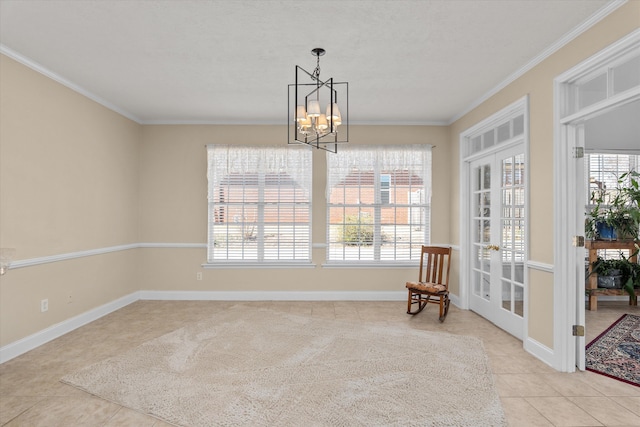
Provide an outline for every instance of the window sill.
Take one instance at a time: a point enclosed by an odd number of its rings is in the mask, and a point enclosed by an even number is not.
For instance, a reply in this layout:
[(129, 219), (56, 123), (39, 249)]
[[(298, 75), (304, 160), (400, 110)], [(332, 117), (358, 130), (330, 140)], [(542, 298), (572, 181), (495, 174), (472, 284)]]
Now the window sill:
[(317, 265), (307, 261), (303, 262), (254, 262), (250, 261), (246, 262), (220, 261), (222, 262), (210, 263), (203, 263), (201, 266), (206, 269), (279, 269), (302, 268), (315, 268)]
[(370, 269), (373, 268), (396, 269), (400, 269), (409, 268), (414, 269), (419, 267), (419, 261), (413, 262), (378, 262), (372, 261), (370, 262), (329, 262), (321, 264), (322, 268), (351, 268), (355, 269), (362, 268)]

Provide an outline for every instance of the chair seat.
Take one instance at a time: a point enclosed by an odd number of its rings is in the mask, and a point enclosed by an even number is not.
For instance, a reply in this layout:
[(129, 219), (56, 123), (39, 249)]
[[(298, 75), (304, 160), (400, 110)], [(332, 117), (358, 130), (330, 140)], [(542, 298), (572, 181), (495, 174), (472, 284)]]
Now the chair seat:
[(430, 283), (422, 282), (406, 282), (406, 288), (418, 291), (423, 292), (437, 293), (446, 292), (446, 286), (439, 284)]

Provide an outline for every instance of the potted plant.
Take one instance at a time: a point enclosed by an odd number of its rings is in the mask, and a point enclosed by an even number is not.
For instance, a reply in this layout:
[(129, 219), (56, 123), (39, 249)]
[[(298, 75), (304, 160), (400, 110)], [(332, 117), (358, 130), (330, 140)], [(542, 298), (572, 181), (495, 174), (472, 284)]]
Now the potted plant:
[(621, 175), (618, 179), (616, 188), (612, 190), (600, 189), (591, 193), (591, 200), (594, 205), (593, 209), (587, 214), (587, 220), (585, 224), (585, 233), (587, 238), (607, 240), (634, 240), (638, 238), (640, 223), (640, 174), (636, 171), (631, 171)]
[(635, 289), (640, 288), (640, 265), (636, 262), (632, 262), (628, 259), (637, 256), (640, 251), (640, 247), (636, 242), (635, 247), (635, 251), (628, 257), (630, 258), (625, 258), (623, 254), (621, 254), (621, 261), (626, 261), (620, 264), (623, 274), (623, 283), (622, 287), (631, 297), (635, 297)]
[(629, 261), (618, 259), (606, 259), (599, 257), (592, 264), (591, 274), (597, 274), (597, 284), (598, 288), (622, 289), (623, 283), (623, 271), (626, 267), (622, 264)]
[(627, 259), (621, 251), (619, 259), (606, 259), (599, 257), (592, 264), (592, 269), (590, 274), (598, 274), (597, 284), (598, 288), (623, 289), (633, 298), (635, 295), (635, 289), (640, 288), (640, 264), (629, 260), (640, 253), (640, 246), (635, 243), (635, 250)]

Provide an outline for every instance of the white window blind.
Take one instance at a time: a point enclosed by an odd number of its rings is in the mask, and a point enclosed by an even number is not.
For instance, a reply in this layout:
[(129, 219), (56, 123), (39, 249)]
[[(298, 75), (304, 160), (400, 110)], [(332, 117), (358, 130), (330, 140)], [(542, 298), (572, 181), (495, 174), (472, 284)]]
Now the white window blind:
[(312, 153), (304, 147), (263, 147), (208, 145), (208, 263), (219, 263), (226, 264), (237, 262), (281, 263), (286, 262), (311, 262), (311, 201)]
[(429, 242), (431, 179), (431, 145), (394, 145), (390, 146), (355, 146), (345, 147), (335, 154), (327, 153), (327, 243), (327, 262), (365, 263), (370, 262), (412, 262), (419, 261), (422, 245)]
[(625, 173), (633, 170), (637, 170), (640, 166), (640, 155), (620, 154), (598, 153), (589, 153), (585, 157), (586, 174), (588, 178), (587, 189), (588, 187), (587, 202), (591, 204), (591, 196), (593, 192), (604, 192), (605, 204), (615, 192), (617, 185), (618, 178)]

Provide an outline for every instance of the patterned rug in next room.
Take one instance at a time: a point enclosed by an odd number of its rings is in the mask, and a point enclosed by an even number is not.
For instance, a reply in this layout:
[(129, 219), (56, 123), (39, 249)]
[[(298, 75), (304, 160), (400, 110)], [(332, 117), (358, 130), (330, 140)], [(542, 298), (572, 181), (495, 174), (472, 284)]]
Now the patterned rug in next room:
[(604, 332), (586, 346), (586, 369), (636, 386), (640, 387), (640, 316), (625, 314)]

